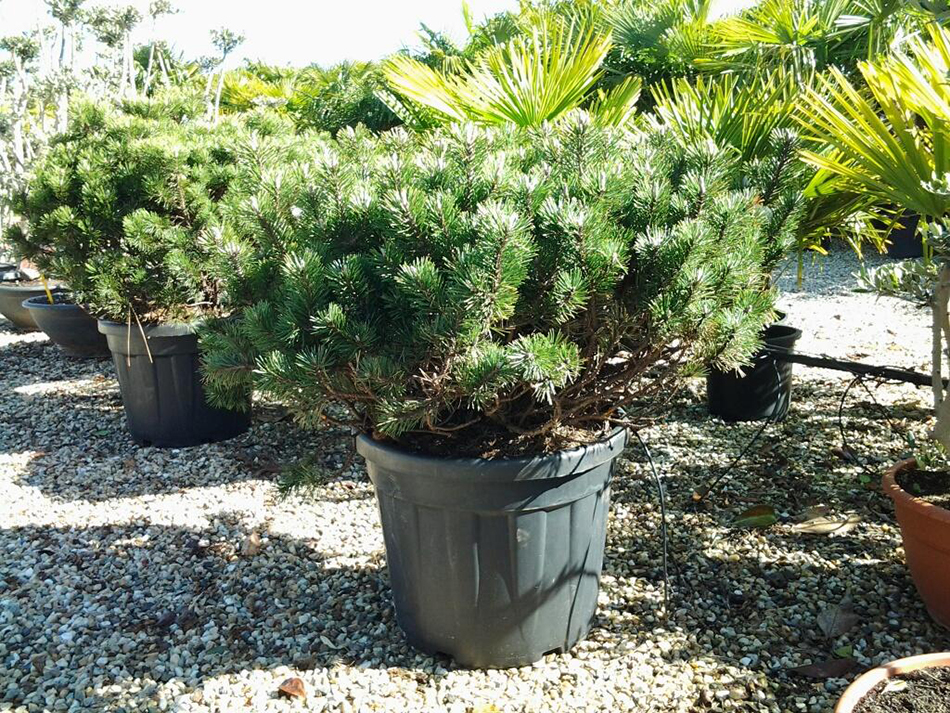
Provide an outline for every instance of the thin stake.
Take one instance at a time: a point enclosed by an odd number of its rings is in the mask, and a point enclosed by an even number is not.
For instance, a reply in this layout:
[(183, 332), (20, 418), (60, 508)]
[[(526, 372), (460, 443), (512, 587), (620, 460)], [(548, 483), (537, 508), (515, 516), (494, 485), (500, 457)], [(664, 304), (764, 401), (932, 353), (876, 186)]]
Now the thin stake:
[(134, 315), (142, 336), (145, 347), (150, 363), (154, 363), (153, 357), (152, 357), (148, 343), (148, 340), (141, 322), (138, 317), (137, 313), (130, 307), (133, 315)]
[(43, 285), (49, 304), (54, 304), (54, 300), (46, 279), (42, 274), (39, 278)]
[(127, 324), (127, 349), (126, 354), (127, 368), (131, 368), (131, 322), (132, 316), (131, 305), (129, 305), (129, 308)]

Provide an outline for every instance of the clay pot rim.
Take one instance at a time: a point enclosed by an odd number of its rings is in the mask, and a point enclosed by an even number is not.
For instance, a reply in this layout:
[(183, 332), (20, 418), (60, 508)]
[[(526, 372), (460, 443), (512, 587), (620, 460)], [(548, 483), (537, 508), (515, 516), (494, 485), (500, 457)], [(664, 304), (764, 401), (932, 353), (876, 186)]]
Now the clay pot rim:
[(890, 496), (892, 500), (916, 511), (921, 515), (940, 523), (944, 526), (950, 526), (950, 510), (932, 504), (905, 491), (896, 481), (896, 475), (917, 468), (917, 459), (911, 458), (897, 463), (888, 470), (883, 477), (882, 486), (883, 492)]
[(835, 708), (835, 713), (851, 713), (861, 700), (878, 684), (902, 674), (926, 668), (950, 667), (950, 651), (912, 656), (896, 660), (870, 670), (855, 679), (840, 698)]

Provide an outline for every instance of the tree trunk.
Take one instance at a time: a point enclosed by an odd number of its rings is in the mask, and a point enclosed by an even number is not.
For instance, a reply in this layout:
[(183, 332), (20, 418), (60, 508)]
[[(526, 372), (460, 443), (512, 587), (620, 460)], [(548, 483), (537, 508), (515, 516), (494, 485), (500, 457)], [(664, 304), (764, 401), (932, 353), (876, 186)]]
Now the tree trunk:
[(950, 343), (950, 321), (948, 321), (948, 303), (950, 303), (950, 265), (945, 264), (940, 267), (937, 284), (934, 291), (932, 334), (933, 340), (932, 387), (937, 421), (930, 436), (946, 448), (950, 450), (950, 399), (946, 398), (943, 383), (943, 357), (946, 345)]

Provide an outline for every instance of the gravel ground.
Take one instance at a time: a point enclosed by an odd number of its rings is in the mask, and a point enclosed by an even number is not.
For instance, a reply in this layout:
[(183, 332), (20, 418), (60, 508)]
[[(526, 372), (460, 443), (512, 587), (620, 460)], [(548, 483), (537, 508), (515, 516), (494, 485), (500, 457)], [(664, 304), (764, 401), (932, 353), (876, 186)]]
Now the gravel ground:
[[(381, 535), (370, 486), (361, 463), (349, 463), (342, 433), (300, 434), (276, 408), (261, 407), (250, 433), (231, 442), (178, 451), (134, 448), (126, 434), (111, 363), (66, 360), (40, 335), (20, 335), (0, 325), (0, 711), (481, 711), (828, 711), (851, 676), (845, 663), (823, 664), (814, 679), (790, 669), (842, 656), (856, 670), (896, 657), (950, 647), (950, 636), (930, 621), (909, 580), (889, 504), (875, 489), (879, 472), (906, 451), (902, 434), (924, 434), (929, 416), (926, 390), (903, 385), (854, 389), (843, 410), (853, 457), (841, 452), (837, 413), (847, 375), (796, 367), (795, 405), (786, 423), (768, 426), (749, 454), (701, 507), (689, 505), (692, 490), (724, 470), (758, 425), (729, 425), (706, 416), (700, 380), (681, 396), (669, 420), (644, 432), (668, 488), (672, 587), (669, 617), (664, 617), (659, 508), (643, 455), (633, 447), (625, 454), (616, 483), (598, 620), (589, 638), (572, 651), (521, 669), (481, 672), (455, 669), (450, 660), (423, 656), (408, 648), (393, 618)], [(798, 291), (785, 279), (782, 303), (793, 323), (805, 329), (801, 350), (921, 369), (930, 350), (926, 313), (895, 301), (849, 292), (855, 259), (839, 250)], [(279, 500), (275, 483), (278, 461), (314, 453), (336, 473), (311, 494)], [(780, 521), (766, 529), (739, 529), (732, 524), (738, 514), (755, 505), (772, 507)], [(817, 512), (852, 522), (831, 535), (805, 533), (795, 523)], [(305, 699), (278, 698), (278, 686), (290, 676), (302, 679)], [(875, 409), (871, 394), (888, 409), (889, 422)]]

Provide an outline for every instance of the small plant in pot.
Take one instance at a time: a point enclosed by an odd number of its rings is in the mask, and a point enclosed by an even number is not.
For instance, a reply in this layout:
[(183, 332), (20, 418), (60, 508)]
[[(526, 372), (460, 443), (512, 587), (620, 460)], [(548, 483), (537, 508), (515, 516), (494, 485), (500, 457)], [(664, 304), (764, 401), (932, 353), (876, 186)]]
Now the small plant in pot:
[(725, 367), (744, 361), (757, 347), (759, 331), (773, 316), (771, 291), (763, 288), (761, 231), (772, 225), (773, 212), (757, 190), (734, 188), (735, 161), (708, 143), (682, 148), (662, 133), (599, 127), (582, 111), (540, 130), (482, 129), (467, 124), (412, 137), (399, 129), (377, 138), (346, 131), (282, 181), (300, 188), (267, 215), (293, 233), (270, 297), (206, 333), (204, 367), (211, 393), (225, 400), (232, 389), (252, 385), (286, 402), (304, 424), (334, 423), (353, 427), (376, 489), (397, 618), (413, 646), (446, 653), (468, 667), (502, 667), (524, 665), (551, 651), (567, 650), (587, 633), (594, 619), (603, 557), (611, 475), (629, 432), (659, 414), (683, 377), (712, 359)]
[[(228, 317), (233, 308), (214, 269), (213, 245), (225, 239), (220, 227), (220, 205), (235, 169), (237, 143), (249, 128), (233, 121), (213, 127), (120, 115), (90, 104), (78, 110), (67, 132), (55, 141), (15, 206), (25, 221), (8, 235), (19, 251), (51, 275), (68, 281), (77, 304), (95, 317), (113, 355), (130, 432), (136, 443), (173, 448), (229, 438), (247, 430), (250, 412), (214, 408), (207, 403), (200, 379), (197, 328), (209, 320)], [(267, 119), (254, 128), (269, 130)], [(249, 402), (249, 391), (240, 396)]]
[[(934, 24), (928, 27), (929, 37), (909, 40), (904, 49), (859, 66), (867, 89), (856, 89), (845, 76), (835, 70), (820, 91), (808, 91), (802, 113), (802, 125), (816, 139), (835, 148), (834, 154), (805, 153), (805, 159), (838, 175), (843, 190), (863, 190), (885, 204), (898, 205), (917, 214), (933, 255), (931, 260), (886, 265), (863, 276), (868, 285), (879, 292), (917, 300), (929, 306), (932, 314), (932, 386), (936, 421), (930, 436), (940, 449), (950, 449), (950, 402), (943, 367), (950, 344), (948, 308), (950, 301), (950, 156), (945, 148), (950, 140), (950, 87), (945, 80), (950, 70), (950, 32)], [(884, 491), (893, 499), (911, 575), (930, 613), (938, 622), (950, 627), (950, 474), (935, 475), (915, 460), (897, 464), (884, 476)]]

